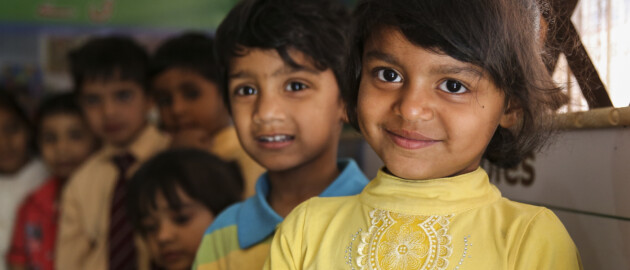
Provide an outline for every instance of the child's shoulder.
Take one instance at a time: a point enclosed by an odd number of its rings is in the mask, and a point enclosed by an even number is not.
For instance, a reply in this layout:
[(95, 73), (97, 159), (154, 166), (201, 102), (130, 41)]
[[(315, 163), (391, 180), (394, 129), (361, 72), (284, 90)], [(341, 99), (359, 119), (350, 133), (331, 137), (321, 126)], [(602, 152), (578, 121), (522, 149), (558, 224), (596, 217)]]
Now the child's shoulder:
[(285, 220), (289, 220), (306, 222), (311, 216), (319, 222), (328, 222), (324, 220), (331, 220), (334, 218), (342, 218), (344, 217), (343, 213), (348, 213), (357, 207), (360, 206), (359, 195), (352, 195), (348, 196), (326, 197), (313, 197), (304, 202), (299, 205), (289, 214)]
[(497, 209), (502, 217), (502, 220), (512, 223), (513, 226), (518, 226), (526, 232), (534, 230), (549, 231), (547, 232), (556, 231), (561, 231), (566, 233), (564, 226), (560, 220), (553, 211), (545, 207), (512, 201), (506, 198), (501, 198), (497, 205)]
[(214, 220), (210, 226), (209, 226), (204, 234), (207, 235), (219, 230), (232, 226), (236, 226), (238, 214), (243, 206), (244, 205), (244, 201), (233, 204), (221, 212)]

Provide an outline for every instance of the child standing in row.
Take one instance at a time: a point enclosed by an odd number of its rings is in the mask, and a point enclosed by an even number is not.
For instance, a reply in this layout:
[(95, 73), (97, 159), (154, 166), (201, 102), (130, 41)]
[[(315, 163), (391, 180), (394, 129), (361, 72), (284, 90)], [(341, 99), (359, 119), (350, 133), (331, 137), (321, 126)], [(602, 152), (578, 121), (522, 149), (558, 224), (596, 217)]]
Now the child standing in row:
[(5, 255), (9, 247), (17, 210), (22, 200), (45, 180), (47, 173), (45, 166), (34, 154), (33, 139), (34, 135), (28, 115), (19, 104), (15, 96), (0, 88), (0, 270), (6, 270)]
[(129, 186), (128, 200), (129, 212), (136, 229), (146, 240), (155, 265), (160, 269), (171, 270), (190, 270), (198, 247), (205, 230), (211, 224), (215, 217), (231, 204), (240, 201), (243, 187), (243, 183), (237, 163), (226, 162), (204, 151), (195, 149), (175, 149), (166, 151), (157, 155), (142, 166), (130, 181)]
[(163, 43), (157, 50), (151, 60), (151, 88), (160, 112), (161, 119), (163, 126), (173, 137), (173, 147), (194, 147), (208, 151), (227, 161), (236, 161), (240, 166), (245, 182), (244, 199), (254, 194), (255, 182), (265, 170), (248, 156), (240, 145), (221, 91), (218, 84), (219, 76), (218, 68), (213, 52), (214, 43), (213, 39), (199, 33), (188, 33), (170, 39)]
[(170, 145), (169, 137), (161, 133), (147, 121), (147, 114), (153, 103), (146, 86), (148, 73), (148, 56), (145, 50), (130, 38), (117, 36), (93, 38), (70, 54), (71, 70), (79, 103), (93, 132), (104, 142), (103, 148), (82, 165), (69, 181), (62, 195), (60, 219), (55, 264), (57, 269), (91, 269), (95, 270), (114, 269), (148, 269), (150, 260), (140, 237), (135, 237), (132, 224), (126, 212), (125, 199), (127, 180), (143, 162)]
[(266, 269), (581, 269), (580, 259), (574, 243), (557, 217), (549, 209), (514, 202), (502, 197), (498, 189), (489, 182), (487, 173), (478, 166), (484, 156), (500, 164), (508, 164), (538, 147), (545, 136), (546, 114), (555, 106), (549, 97), (557, 91), (542, 61), (537, 29), (539, 14), (535, 0), (428, 1), (424, 0), (364, 0), (356, 8), (356, 24), (349, 67), (349, 78), (352, 84), (348, 116), (361, 131), (370, 145), (386, 165), (358, 196), (338, 198), (314, 198), (297, 207), (281, 225), (274, 239)]
[(268, 254), (270, 242), (277, 226), (296, 205), (313, 196), (345, 196), (359, 193), (368, 182), (354, 161), (347, 159), (337, 160), (338, 143), (345, 117), (341, 83), (347, 37), (348, 13), (343, 5), (334, 0), (305, 1), (283, 0), (245, 0), (236, 5), (217, 29), (216, 50), (222, 74), (223, 92), (232, 115), (239, 139), (245, 150), (268, 171), (258, 179), (255, 196), (229, 208), (219, 216), (206, 232), (197, 255), (194, 269), (261, 269)]
[(50, 173), (50, 178), (41, 186), (25, 199), (18, 212), (11, 243), (7, 258), (9, 269), (33, 269), (50, 270), (54, 269), (54, 250), (57, 231), (58, 203), (61, 192), (67, 180), (76, 168), (80, 166), (98, 146), (97, 140), (89, 128), (73, 94), (60, 94), (45, 99), (39, 107), (36, 118), (36, 139), (38, 143), (42, 158)]

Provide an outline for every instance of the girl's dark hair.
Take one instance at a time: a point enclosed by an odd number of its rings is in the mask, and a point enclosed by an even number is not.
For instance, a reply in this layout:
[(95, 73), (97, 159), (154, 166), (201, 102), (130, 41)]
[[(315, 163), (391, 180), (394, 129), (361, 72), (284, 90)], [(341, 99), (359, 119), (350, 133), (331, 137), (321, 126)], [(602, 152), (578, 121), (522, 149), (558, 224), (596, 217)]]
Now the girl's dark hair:
[(75, 91), (81, 92), (81, 88), (84, 82), (89, 80), (104, 81), (113, 79), (128, 80), (135, 82), (142, 86), (145, 92), (147, 91), (148, 62), (149, 58), (145, 49), (128, 36), (108, 36), (93, 38), (82, 46), (70, 52), (68, 56), (70, 64), (71, 73), (73, 78)]
[(316, 68), (323, 71), (329, 68), (333, 71), (342, 92), (347, 88), (343, 86), (343, 72), (347, 47), (347, 35), (350, 23), (350, 16), (347, 8), (337, 0), (244, 0), (237, 4), (229, 13), (217, 29), (216, 38), (215, 54), (220, 68), (221, 87), (224, 92), (224, 99), (229, 109), (228, 90), (228, 75), (230, 62), (233, 58), (243, 56), (249, 48), (271, 49), (276, 50), (285, 63), (296, 68), (301, 67), (289, 56), (289, 50), (294, 49), (303, 53), (312, 60)]
[(364, 0), (359, 2), (355, 10), (350, 53), (347, 74), (349, 88), (347, 100), (348, 117), (353, 126), (359, 130), (357, 118), (357, 100), (362, 70), (362, 59), (365, 44), (378, 31), (388, 28), (399, 30), (410, 42), (420, 47), (475, 65), (484, 69), (495, 86), (503, 91), (506, 97), (506, 109), (519, 111), (518, 127), (508, 130), (499, 126), (483, 156), (500, 167), (511, 167), (517, 165), (527, 153), (539, 149), (550, 134), (550, 112), (559, 106), (559, 89), (554, 83), (543, 63), (541, 47), (538, 40), (539, 14), (538, 6), (535, 0), (472, 0), (466, 1), (444, 0)]
[(6, 110), (12, 114), (26, 127), (29, 132), (32, 131), (31, 127), (31, 122), (27, 113), (18, 101), (15, 95), (3, 89), (0, 89), (0, 108)]
[(29, 137), (28, 139), (29, 151), (34, 152), (36, 151), (34, 136), (34, 131), (32, 123), (27, 112), (19, 102), (14, 94), (3, 89), (0, 89), (0, 109), (4, 109), (16, 117), (21, 124), (26, 130)]
[(240, 200), (244, 185), (238, 164), (224, 161), (213, 155), (201, 150), (191, 149), (172, 149), (161, 153), (152, 158), (141, 166), (128, 183), (128, 211), (133, 223), (137, 230), (142, 231), (141, 220), (148, 215), (151, 209), (156, 209), (156, 196), (159, 191), (164, 195), (171, 209), (177, 210), (182, 207), (181, 200), (175, 191), (178, 187), (191, 198), (200, 202), (216, 216), (228, 206)]
[(196, 72), (208, 80), (218, 83), (219, 79), (219, 75), (214, 54), (214, 40), (205, 34), (193, 32), (189, 32), (165, 41), (156, 51), (151, 59), (150, 68), (150, 77), (153, 78), (163, 72), (170, 68), (182, 68)]

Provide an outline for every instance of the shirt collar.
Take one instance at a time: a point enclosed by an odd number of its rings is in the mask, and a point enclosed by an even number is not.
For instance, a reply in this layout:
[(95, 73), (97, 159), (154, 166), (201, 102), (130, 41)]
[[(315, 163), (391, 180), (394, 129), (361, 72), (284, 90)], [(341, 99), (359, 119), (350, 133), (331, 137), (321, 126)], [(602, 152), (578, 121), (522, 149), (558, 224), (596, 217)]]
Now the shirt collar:
[(126, 148), (120, 148), (109, 144), (105, 145), (102, 150), (104, 161), (109, 162), (112, 157), (123, 152), (127, 151), (134, 156), (136, 160), (140, 161), (145, 160), (154, 154), (156, 150), (155, 147), (157, 142), (164, 142), (158, 145), (166, 145), (171, 138), (161, 132), (152, 124), (148, 124), (143, 129), (135, 140)]
[[(269, 181), (267, 172), (260, 176), (256, 185), (256, 194), (245, 201), (237, 215), (237, 230), (239, 245), (242, 249), (248, 248), (264, 240), (274, 233), (277, 225), (283, 221), (283, 218), (274, 211), (268, 203), (266, 199), (269, 192)], [(337, 163), (341, 173), (319, 196), (324, 197), (345, 196), (359, 194), (368, 181), (353, 159), (341, 159)]]
[(376, 178), (369, 183), (359, 196), (362, 203), (374, 208), (411, 215), (444, 215), (457, 213), (489, 204), (501, 198), (499, 190), (489, 182), (488, 174), (480, 167), (472, 172), (452, 177), (426, 180), (411, 180), (403, 179), (387, 173), (381, 169), (377, 174)]

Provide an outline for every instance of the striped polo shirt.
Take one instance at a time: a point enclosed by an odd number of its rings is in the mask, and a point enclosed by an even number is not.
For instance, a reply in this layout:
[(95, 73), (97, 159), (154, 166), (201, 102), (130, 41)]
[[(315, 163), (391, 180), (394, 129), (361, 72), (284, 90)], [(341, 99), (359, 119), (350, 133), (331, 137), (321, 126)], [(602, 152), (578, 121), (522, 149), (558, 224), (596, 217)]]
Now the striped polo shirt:
[[(232, 205), (220, 214), (206, 231), (198, 250), (193, 268), (198, 270), (231, 269), (245, 270), (250, 269), (261, 269), (268, 255), (272, 238), (278, 224), (284, 219), (274, 211), (266, 200), (270, 190), (268, 175), (266, 173), (260, 176), (256, 185), (256, 194), (245, 201)], [(338, 166), (341, 173), (319, 196), (324, 197), (350, 196), (360, 193), (367, 184), (368, 180), (353, 160), (349, 159), (338, 160)]]

